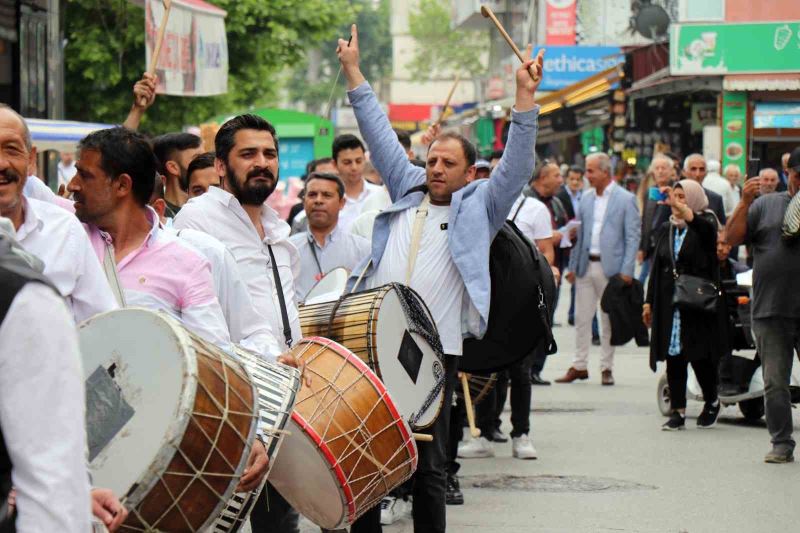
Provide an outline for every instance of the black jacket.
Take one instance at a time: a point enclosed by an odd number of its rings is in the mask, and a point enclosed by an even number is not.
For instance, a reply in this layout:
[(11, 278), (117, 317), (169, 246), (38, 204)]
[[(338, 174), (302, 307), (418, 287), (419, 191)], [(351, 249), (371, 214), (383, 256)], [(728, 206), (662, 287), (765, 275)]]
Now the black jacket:
[(601, 299), (601, 309), (609, 315), (611, 326), (611, 346), (622, 346), (635, 337), (637, 346), (649, 346), (649, 341), (647, 329), (641, 318), (644, 296), (643, 285), (636, 279), (628, 286), (618, 275), (610, 278)]
[(567, 190), (566, 186), (562, 186), (562, 187), (556, 195), (556, 196), (560, 201), (564, 208), (568, 216), (569, 220), (576, 219), (576, 214), (572, 204), (571, 198)]
[[(657, 361), (664, 361), (668, 355), (673, 319), (674, 280), (672, 270), (669, 234), (673, 227), (668, 221), (658, 231), (646, 299), (651, 306), (652, 322), (650, 353), (650, 366), (655, 372)], [(728, 318), (721, 300), (716, 314), (685, 310), (681, 312), (681, 336), (682, 354), (689, 361), (708, 359), (715, 363), (727, 350), (728, 342), (725, 323)], [(719, 262), (716, 255), (717, 223), (714, 216), (708, 212), (696, 216), (688, 225), (688, 230), (676, 262), (677, 272), (697, 276), (714, 281), (719, 280)]]
[(725, 215), (723, 199), (720, 195), (708, 189), (704, 188), (703, 189), (706, 194), (709, 204), (708, 208), (715, 214), (720, 224), (724, 226), (726, 223), (726, 215)]

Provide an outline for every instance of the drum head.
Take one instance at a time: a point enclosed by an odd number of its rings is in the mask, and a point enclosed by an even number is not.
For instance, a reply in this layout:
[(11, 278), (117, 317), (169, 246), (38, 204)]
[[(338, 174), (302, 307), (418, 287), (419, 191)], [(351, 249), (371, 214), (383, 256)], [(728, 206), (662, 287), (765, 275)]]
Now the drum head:
[[(444, 387), (440, 390), (433, 400), (429, 400), (430, 395), (444, 375), (444, 367), (433, 349), (421, 335), (410, 331), (410, 325), (397, 292), (391, 289), (385, 296), (378, 311), (376, 334), (377, 356), (380, 376), (395, 403), (399, 412), (410, 424), (414, 429), (426, 428), (433, 424), (441, 408), (444, 396)], [(416, 421), (410, 419), (415, 413)], [(428, 402), (427, 408), (422, 407)]]
[(306, 305), (337, 300), (344, 294), (349, 276), (349, 271), (342, 267), (337, 267), (326, 274), (315, 284), (306, 296), (304, 303)]
[[(298, 413), (294, 413), (287, 426), (281, 453), (278, 454), (270, 473), (270, 481), (281, 494), (288, 499), (295, 509), (321, 527), (327, 529), (337, 529), (347, 524), (348, 517), (352, 512), (352, 495), (345, 495), (344, 488), (346, 484), (343, 474), (335, 463), (334, 458), (324, 456), (320, 438)], [(349, 500), (349, 506), (345, 505), (345, 500)]]
[(136, 484), (136, 488), (128, 497), (127, 507), (135, 507), (167, 466), (186, 428), (196, 389), (196, 381), (184, 377), (197, 375), (196, 360), (190, 348), (190, 338), (167, 316), (142, 309), (125, 309), (98, 315), (80, 325), (79, 335), (87, 393), (87, 428), (93, 486), (110, 488), (119, 497), (126, 496)]

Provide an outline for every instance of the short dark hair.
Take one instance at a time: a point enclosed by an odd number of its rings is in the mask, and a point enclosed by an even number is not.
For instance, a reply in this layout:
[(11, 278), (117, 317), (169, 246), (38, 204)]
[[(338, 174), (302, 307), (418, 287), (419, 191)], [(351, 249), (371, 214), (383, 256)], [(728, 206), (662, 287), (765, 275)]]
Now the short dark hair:
[(410, 159), (410, 163), (415, 166), (425, 169), (427, 165), (428, 164), (424, 161), (419, 159)]
[(568, 172), (577, 173), (582, 175), (584, 174), (584, 170), (582, 167), (575, 165), (569, 167)]
[(150, 144), (145, 136), (140, 133), (121, 127), (114, 127), (93, 132), (80, 141), (78, 151), (95, 150), (99, 152), (101, 157), (100, 165), (103, 170), (113, 181), (123, 174), (128, 174), (132, 180), (132, 190), (135, 200), (142, 206), (147, 204), (154, 189), (154, 182), (157, 171), (158, 163)]
[(469, 167), (475, 165), (477, 158), (477, 151), (474, 145), (464, 136), (458, 133), (452, 132), (446, 132), (439, 135), (429, 147), (428, 150), (437, 142), (445, 140), (454, 140), (460, 143)]
[(330, 181), (336, 183), (340, 198), (344, 198), (345, 192), (345, 187), (344, 183), (340, 177), (336, 175), (331, 173), (319, 172), (313, 172), (308, 175), (306, 180), (306, 184), (303, 193), (303, 198), (309, 183), (313, 180), (318, 179)]
[(531, 178), (530, 182), (538, 180), (542, 175), (544, 169), (549, 166), (554, 165), (558, 168), (558, 165), (554, 161), (545, 159), (544, 161), (540, 163), (535, 167), (534, 172)]
[(504, 153), (504, 150), (496, 150), (492, 152), (490, 159), (501, 159)]
[(215, 152), (205, 152), (194, 157), (189, 164), (186, 175), (186, 182), (184, 190), (188, 190), (188, 186), (190, 182), (191, 175), (196, 171), (214, 167), (216, 157)]
[(227, 164), (229, 155), (235, 143), (235, 135), (239, 130), (249, 129), (268, 132), (272, 135), (275, 145), (277, 151), (279, 147), (279, 142), (276, 131), (273, 125), (262, 117), (252, 114), (241, 114), (229, 120), (222, 125), (215, 137), (215, 149), (216, 157), (220, 159)]
[(202, 139), (196, 135), (185, 132), (178, 132), (174, 133), (169, 133), (161, 135), (153, 139), (153, 151), (159, 163), (159, 171), (162, 175), (166, 175), (165, 163), (175, 157), (176, 152), (178, 152), (189, 149), (195, 149), (200, 147), (202, 143)]
[(365, 146), (359, 138), (351, 134), (343, 134), (336, 137), (333, 142), (332, 149), (332, 156), (334, 161), (338, 159), (338, 154), (343, 150), (361, 148), (363, 152), (367, 152)]
[(400, 143), (404, 148), (407, 151), (411, 149), (411, 139), (410, 134), (406, 131), (398, 129), (394, 129)]
[(334, 159), (330, 157), (326, 157), (324, 158), (314, 159), (307, 164), (306, 171), (306, 175), (310, 174), (315, 171), (320, 165), (332, 163), (334, 162)]

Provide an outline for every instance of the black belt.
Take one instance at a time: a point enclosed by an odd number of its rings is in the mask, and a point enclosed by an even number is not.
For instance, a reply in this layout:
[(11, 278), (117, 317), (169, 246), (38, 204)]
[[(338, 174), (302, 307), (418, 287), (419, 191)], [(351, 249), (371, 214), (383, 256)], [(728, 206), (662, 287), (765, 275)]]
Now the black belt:
[(600, 262), (601, 260), (601, 255), (591, 254), (589, 256), (589, 261), (594, 262)]

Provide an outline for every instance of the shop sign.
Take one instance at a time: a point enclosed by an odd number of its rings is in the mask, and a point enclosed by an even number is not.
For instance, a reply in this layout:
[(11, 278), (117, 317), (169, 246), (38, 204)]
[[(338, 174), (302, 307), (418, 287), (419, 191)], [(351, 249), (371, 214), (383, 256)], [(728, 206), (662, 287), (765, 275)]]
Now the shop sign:
[(722, 144), (723, 148), (722, 159), (723, 168), (729, 164), (738, 166), (743, 176), (746, 172), (747, 120), (747, 92), (732, 92), (724, 91), (723, 95), (722, 108)]
[(558, 45), (574, 45), (576, 41), (576, 0), (545, 0), (546, 8), (546, 33), (545, 44), (549, 46)]
[(715, 125), (717, 122), (717, 103), (693, 103), (691, 106), (691, 119), (690, 117), (691, 133), (697, 133), (702, 132), (704, 126)]
[(765, 73), (800, 72), (800, 20), (787, 22), (719, 24), (673, 24), (670, 28), (670, 70), (672, 75), (714, 75), (740, 73)]
[(765, 128), (800, 128), (800, 102), (770, 102), (768, 103), (757, 103), (755, 107), (753, 119), (753, 127), (758, 129)]
[[(619, 47), (593, 46), (547, 46), (544, 61), (544, 75), (539, 90), (560, 90), (595, 74), (619, 64), (624, 63), (625, 59)], [(538, 52), (539, 47), (533, 51), (534, 58)]]

